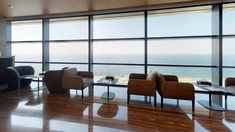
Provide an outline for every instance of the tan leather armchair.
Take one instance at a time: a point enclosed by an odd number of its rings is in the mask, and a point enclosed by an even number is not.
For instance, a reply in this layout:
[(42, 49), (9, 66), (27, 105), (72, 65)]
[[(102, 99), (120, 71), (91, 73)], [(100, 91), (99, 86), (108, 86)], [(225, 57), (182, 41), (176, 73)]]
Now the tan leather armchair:
[(64, 69), (62, 80), (62, 95), (63, 93), (63, 89), (75, 89), (76, 91), (76, 96), (77, 94), (77, 90), (81, 90), (82, 92), (82, 100), (84, 95), (83, 92), (83, 90), (87, 87), (89, 86), (93, 86), (93, 73), (91, 72), (81, 71), (77, 71), (77, 69), (75, 68), (67, 68), (69, 69)]
[(187, 100), (191, 100), (192, 102), (192, 110), (194, 113), (195, 105), (195, 95), (194, 86), (190, 83), (188, 83), (178, 82), (178, 77), (174, 75), (162, 75), (156, 72), (156, 76), (157, 90), (159, 94), (161, 97), (161, 108), (163, 108), (163, 98), (179, 99)]
[[(229, 89), (229, 90), (233, 92), (234, 95), (235, 93), (235, 78), (233, 77), (229, 77), (225, 79), (225, 87)], [(227, 104), (227, 94), (225, 94), (225, 101)]]
[(155, 81), (156, 76), (152, 77), (155, 79), (151, 80), (146, 80), (147, 75), (146, 74), (132, 73), (131, 73), (129, 77), (128, 85), (127, 96), (127, 101), (129, 105), (130, 98), (130, 94), (139, 95), (150, 96), (154, 96), (154, 104), (156, 107), (156, 79)]

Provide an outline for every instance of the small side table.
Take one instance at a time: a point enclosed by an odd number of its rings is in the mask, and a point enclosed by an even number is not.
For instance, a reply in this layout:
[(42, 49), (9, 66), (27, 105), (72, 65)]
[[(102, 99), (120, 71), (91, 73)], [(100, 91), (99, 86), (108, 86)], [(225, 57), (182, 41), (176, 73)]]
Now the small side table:
[(101, 96), (102, 99), (112, 100), (115, 96), (115, 93), (111, 92), (109, 92), (109, 88), (111, 85), (115, 85), (118, 81), (118, 79), (116, 78), (112, 79), (114, 80), (103, 78), (101, 78), (101, 79), (97, 81), (97, 84), (105, 86), (107, 86), (107, 92), (104, 92)]
[[(37, 91), (39, 91), (45, 89), (45, 87), (41, 86), (43, 87), (40, 87), (39, 83), (40, 85), (40, 80), (45, 76), (41, 74), (37, 75), (30, 75), (23, 78), (28, 79), (37, 80), (38, 85), (37, 86)], [(35, 89), (32, 89), (32, 91), (35, 91)]]

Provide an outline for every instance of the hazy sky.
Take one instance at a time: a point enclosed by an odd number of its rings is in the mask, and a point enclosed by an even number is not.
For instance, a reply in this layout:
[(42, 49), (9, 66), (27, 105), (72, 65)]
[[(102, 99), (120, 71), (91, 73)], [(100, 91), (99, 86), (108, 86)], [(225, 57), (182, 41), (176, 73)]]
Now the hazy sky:
[[(188, 36), (203, 35), (211, 35), (211, 12), (196, 12), (194, 13), (185, 13), (161, 15), (151, 15), (148, 18), (148, 37)], [(95, 39), (110, 38), (144, 38), (144, 17), (132, 16), (114, 19), (104, 18), (94, 19), (94, 33), (93, 35)], [(151, 54), (211, 54), (211, 39), (208, 38), (200, 39), (174, 39), (152, 40), (148, 41), (148, 53)], [(73, 17), (73, 21), (53, 21), (50, 25), (50, 39), (55, 40), (84, 39), (88, 39), (88, 23), (86, 20), (74, 19)], [(140, 40), (141, 41), (116, 41), (94, 42), (94, 54), (143, 54), (144, 50), (144, 41)], [(17, 24), (12, 24), (12, 40), (15, 41), (38, 40), (42, 40), (42, 29), (41, 20), (37, 23)], [(50, 51), (54, 54), (87, 54), (87, 49), (86, 42), (73, 42), (71, 43), (52, 43)], [(34, 54), (41, 55), (41, 43), (32, 43), (34, 44), (17, 45), (13, 46), (12, 54)], [(235, 10), (228, 10), (223, 14), (224, 20), (224, 34), (230, 34), (235, 32)], [(224, 52), (227, 54), (234, 54), (235, 45), (234, 43), (235, 39), (224, 39)], [(78, 44), (78, 46), (74, 45)]]

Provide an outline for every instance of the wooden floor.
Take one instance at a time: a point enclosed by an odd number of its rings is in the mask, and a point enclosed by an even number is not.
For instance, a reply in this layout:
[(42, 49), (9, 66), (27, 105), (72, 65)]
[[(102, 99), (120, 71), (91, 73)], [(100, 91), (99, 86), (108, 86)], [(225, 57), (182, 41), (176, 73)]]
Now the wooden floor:
[[(109, 101), (101, 99), (96, 93), (92, 92), (92, 89), (86, 89), (85, 96), (82, 101), (79, 91), (77, 96), (72, 92), (71, 96), (67, 96), (48, 94), (48, 90), (42, 90), (39, 92), (35, 91), (33, 92), (28, 89), (23, 89), (20, 91), (6, 91), (0, 92), (0, 132), (14, 131), (18, 132), (39, 131), (50, 131), (87, 132), (85, 131), (93, 132), (128, 131), (141, 131), (145, 132), (170, 131), (197, 131), (201, 132), (208, 131), (235, 131), (235, 110), (230, 110), (223, 112), (210, 111), (196, 104), (195, 112), (192, 116), (191, 102), (185, 103), (180, 102), (178, 106), (176, 102), (166, 101), (163, 109), (160, 108), (159, 98), (157, 101), (158, 103), (156, 108), (154, 107), (153, 102), (140, 97), (140, 99), (132, 98), (129, 105), (126, 104), (126, 98), (119, 98), (118, 92), (114, 100)], [(100, 87), (96, 86), (94, 90)]]

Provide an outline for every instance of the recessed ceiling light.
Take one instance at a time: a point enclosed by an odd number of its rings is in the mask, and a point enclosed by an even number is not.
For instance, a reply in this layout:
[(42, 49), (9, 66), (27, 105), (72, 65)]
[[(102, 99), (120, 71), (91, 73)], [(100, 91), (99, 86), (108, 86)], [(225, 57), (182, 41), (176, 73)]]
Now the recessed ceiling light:
[(16, 7), (13, 5), (8, 5), (8, 7), (13, 9), (14, 8)]

